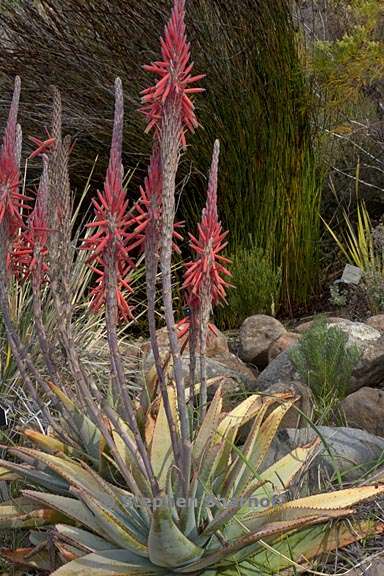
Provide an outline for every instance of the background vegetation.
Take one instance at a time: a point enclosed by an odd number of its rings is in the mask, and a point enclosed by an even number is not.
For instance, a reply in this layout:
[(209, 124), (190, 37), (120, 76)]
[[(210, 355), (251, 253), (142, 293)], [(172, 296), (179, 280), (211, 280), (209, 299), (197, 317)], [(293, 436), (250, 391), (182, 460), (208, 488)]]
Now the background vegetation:
[[(183, 159), (183, 168), (188, 187), (180, 186), (180, 208), (186, 221), (194, 221), (201, 206), (212, 138), (219, 137), (222, 147), (222, 160), (220, 170), (220, 213), (225, 227), (231, 230), (229, 252), (239, 267), (244, 250), (250, 250), (255, 245), (269, 255), (269, 276), (281, 271), (281, 293), (276, 300), (276, 309), (281, 302), (290, 311), (295, 304), (307, 302), (317, 280), (319, 228), (318, 208), (320, 199), (321, 181), (313, 150), (311, 117), (313, 105), (309, 84), (299, 58), (300, 40), (291, 17), (289, 0), (233, 0), (224, 3), (218, 0), (194, 0), (189, 2), (188, 26), (197, 70), (210, 70), (205, 82), (206, 94), (198, 105), (199, 118), (204, 128), (197, 133)], [(23, 121), (31, 133), (41, 133), (46, 121), (46, 84), (55, 83), (63, 94), (66, 127), (78, 137), (73, 157), (72, 178), (78, 181), (87, 174), (94, 157), (106, 146), (110, 129), (111, 95), (106, 87), (111, 85), (118, 74), (129, 91), (125, 129), (125, 161), (131, 167), (136, 167), (136, 181), (141, 181), (149, 144), (142, 133), (143, 122), (135, 111), (139, 104), (135, 96), (145, 84), (145, 75), (140, 66), (141, 61), (151, 59), (169, 2), (164, 0), (135, 2), (98, 0), (80, 3), (75, 0), (46, 0), (22, 3), (17, 7), (11, 0), (4, 0), (0, 19), (3, 30), (0, 68), (6, 81), (18, 73), (23, 79)], [(252, 311), (265, 308), (262, 297), (254, 302)], [(232, 318), (221, 315), (221, 323), (232, 326)]]

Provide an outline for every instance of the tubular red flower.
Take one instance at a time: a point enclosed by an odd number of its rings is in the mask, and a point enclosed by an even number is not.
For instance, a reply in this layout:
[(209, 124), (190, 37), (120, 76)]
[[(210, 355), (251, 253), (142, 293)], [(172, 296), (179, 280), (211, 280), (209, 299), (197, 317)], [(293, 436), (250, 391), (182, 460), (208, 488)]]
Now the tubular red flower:
[(48, 192), (49, 188), (48, 177), (48, 157), (43, 154), (43, 170), (36, 197), (35, 206), (27, 221), (27, 225), (22, 230), (18, 238), (14, 244), (11, 257), (13, 270), (16, 276), (27, 278), (34, 274), (36, 279), (40, 282), (48, 280), (47, 274), (48, 270), (46, 259), (48, 252), (47, 246), (48, 232)]
[(217, 177), (219, 154), (219, 142), (215, 141), (208, 188), (206, 205), (203, 210), (201, 222), (198, 226), (198, 233), (197, 237), (190, 234), (190, 247), (197, 257), (186, 264), (186, 269), (183, 286), (188, 292), (188, 301), (193, 300), (201, 305), (202, 292), (203, 286), (208, 287), (212, 307), (221, 301), (226, 301), (226, 288), (230, 285), (225, 278), (231, 275), (230, 271), (224, 266), (229, 260), (220, 254), (227, 244), (224, 240), (228, 232), (223, 232), (221, 224), (218, 219), (217, 208)]
[(19, 178), (18, 155), (17, 130), (17, 118), (21, 85), (19, 77), (16, 76), (13, 96), (11, 104), (6, 128), (4, 133), (3, 142), (0, 152), (0, 224), (5, 223), (8, 238), (13, 238), (18, 230), (22, 225), (21, 208), (23, 208), (27, 199), (24, 195), (19, 193)]
[[(140, 187), (140, 197), (134, 206), (131, 212), (132, 215), (129, 224), (134, 227), (129, 239), (129, 250), (139, 247), (143, 247), (150, 222), (152, 222), (155, 235), (156, 244), (159, 238), (161, 228), (162, 210), (162, 177), (159, 147), (155, 144), (154, 149), (151, 156), (147, 175), (144, 181), (144, 185)], [(180, 255), (180, 250), (176, 243), (176, 240), (182, 240), (182, 235), (177, 231), (184, 226), (184, 222), (175, 222), (173, 235), (174, 239), (173, 248)]]
[(198, 125), (193, 103), (190, 98), (191, 94), (203, 92), (204, 88), (191, 86), (203, 78), (205, 74), (192, 76), (193, 63), (190, 63), (190, 45), (187, 41), (185, 23), (185, 0), (175, 0), (170, 20), (165, 28), (164, 36), (161, 40), (161, 48), (162, 60), (144, 66), (145, 70), (158, 76), (160, 80), (153, 86), (148, 88), (142, 92), (142, 111), (148, 120), (146, 131), (148, 132), (153, 128), (158, 131), (161, 127), (161, 121), (164, 108), (169, 102), (173, 105), (175, 112), (179, 114), (182, 127), (180, 135), (180, 144), (185, 145), (185, 130), (193, 131)]
[(106, 273), (109, 267), (114, 267), (117, 285), (116, 290), (116, 297), (118, 309), (121, 316), (125, 320), (132, 317), (131, 311), (126, 299), (126, 295), (130, 290), (127, 278), (133, 266), (133, 262), (129, 254), (132, 236), (129, 232), (130, 219), (127, 212), (128, 202), (127, 196), (122, 184), (122, 158), (123, 110), (123, 94), (121, 80), (117, 78), (115, 84), (115, 116), (109, 164), (103, 192), (97, 192), (97, 199), (92, 200), (95, 211), (95, 220), (86, 226), (95, 229), (94, 233), (83, 241), (82, 249), (90, 250), (92, 253), (88, 261), (93, 262), (93, 270), (99, 277), (96, 285), (91, 294), (92, 298), (91, 306), (94, 310), (98, 310), (104, 305), (106, 297)]

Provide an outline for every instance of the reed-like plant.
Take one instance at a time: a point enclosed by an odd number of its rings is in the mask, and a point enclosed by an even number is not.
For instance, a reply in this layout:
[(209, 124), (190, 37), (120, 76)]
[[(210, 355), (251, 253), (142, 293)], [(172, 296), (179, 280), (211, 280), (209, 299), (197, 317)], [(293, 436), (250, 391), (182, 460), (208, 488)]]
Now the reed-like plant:
[[(172, 253), (175, 237), (175, 187), (179, 158), (189, 132), (197, 126), (192, 97), (202, 89), (194, 86), (203, 76), (193, 76), (185, 27), (185, 0), (176, 0), (161, 43), (162, 56), (146, 69), (157, 75), (156, 84), (143, 92), (143, 110), (153, 131), (153, 154), (145, 189), (147, 201), (128, 209), (128, 199), (122, 185), (121, 156), (122, 152), (123, 92), (120, 78), (115, 81), (115, 113), (110, 158), (103, 191), (97, 194), (92, 232), (82, 244), (99, 279), (92, 295), (93, 308), (105, 310), (113, 399), (104, 396), (84, 364), (74, 338), (71, 286), (70, 188), (68, 170), (70, 139), (62, 136), (59, 94), (55, 92), (52, 137), (32, 215), (23, 216), (29, 199), (18, 193), (18, 143), (16, 121), (20, 82), (18, 78), (0, 158), (0, 257), (0, 303), (7, 335), (24, 386), (42, 410), (50, 427), (48, 434), (25, 429), (24, 436), (39, 448), (8, 447), (8, 458), (0, 462), (0, 479), (12, 481), (15, 477), (34, 489), (23, 489), (20, 497), (0, 505), (0, 526), (31, 528), (31, 549), (0, 551), (10, 561), (60, 576), (90, 574), (105, 576), (116, 574), (218, 574), (249, 573), (272, 574), (322, 553), (380, 530), (379, 524), (363, 522), (351, 531), (346, 523), (328, 526), (328, 520), (347, 517), (358, 502), (384, 493), (383, 483), (286, 501), (284, 494), (316, 450), (317, 442), (300, 448), (263, 470), (262, 466), (280, 422), (297, 398), (288, 392), (269, 399), (254, 394), (227, 414), (223, 412), (222, 391), (219, 387), (210, 406), (206, 406), (205, 344), (211, 307), (225, 296), (227, 271), (222, 253), (225, 235), (217, 218), (216, 193), (219, 144), (215, 143), (207, 199), (198, 231), (190, 240), (196, 259), (186, 267), (185, 282), (192, 315), (185, 319), (191, 346), (199, 342), (201, 381), (185, 387), (181, 360), (182, 348), (175, 325), (170, 278)], [(118, 323), (132, 314), (128, 299), (135, 251), (140, 246), (145, 249), (150, 331), (161, 398), (144, 413), (128, 387), (117, 332)], [(39, 372), (20, 338), (9, 313), (8, 284), (12, 271), (22, 274), (32, 286), (34, 328), (49, 375), (49, 381)], [(154, 316), (153, 289), (158, 268), (161, 272), (161, 288), (171, 355), (164, 361), (159, 352)], [(41, 290), (46, 284), (58, 319), (54, 331), (48, 334), (42, 318)], [(52, 340), (59, 342), (66, 359), (70, 380), (60, 369), (52, 352)], [(238, 432), (246, 423), (252, 423), (243, 448), (238, 448)], [(56, 410), (48, 410), (40, 395), (44, 392)]]

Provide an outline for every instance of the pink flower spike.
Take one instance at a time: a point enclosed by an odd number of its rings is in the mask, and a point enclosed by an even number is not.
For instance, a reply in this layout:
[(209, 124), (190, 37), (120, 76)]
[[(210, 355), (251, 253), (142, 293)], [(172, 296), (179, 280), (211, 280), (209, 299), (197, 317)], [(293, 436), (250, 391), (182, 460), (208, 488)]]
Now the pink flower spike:
[(122, 148), (124, 109), (122, 83), (118, 77), (115, 82), (115, 107), (113, 131), (109, 162), (103, 192), (97, 191), (97, 201), (93, 198), (93, 204), (95, 211), (95, 219), (87, 227), (95, 229), (95, 233), (83, 240), (82, 248), (91, 251), (89, 262), (93, 263), (93, 269), (98, 276), (96, 286), (91, 292), (91, 308), (96, 312), (105, 304), (107, 287), (106, 282), (106, 276), (107, 270), (114, 270), (117, 283), (116, 292), (116, 301), (120, 317), (124, 320), (131, 319), (131, 312), (123, 291), (129, 292), (127, 280), (130, 271), (134, 265), (129, 255), (130, 248), (126, 239), (130, 237), (129, 228), (130, 221), (127, 214), (128, 199), (122, 183)]
[(21, 85), (20, 78), (16, 76), (15, 80), (14, 91), (2, 145), (0, 152), (0, 224), (5, 224), (8, 237), (10, 238), (14, 237), (17, 231), (23, 225), (20, 209), (24, 207), (24, 203), (27, 199), (23, 194), (19, 194), (19, 148), (17, 124), (17, 118), (19, 103)]
[(189, 292), (194, 294), (201, 305), (203, 287), (209, 287), (211, 302), (212, 307), (220, 301), (225, 301), (225, 288), (229, 286), (225, 278), (231, 274), (224, 266), (218, 263), (219, 258), (226, 263), (230, 261), (219, 254), (227, 244), (222, 242), (228, 233), (223, 233), (221, 224), (218, 219), (217, 206), (217, 178), (219, 154), (219, 141), (216, 139), (214, 147), (208, 187), (206, 206), (203, 210), (201, 221), (198, 225), (198, 236), (196, 237), (190, 234), (190, 247), (197, 257), (186, 265), (183, 287)]
[(192, 76), (193, 63), (190, 63), (190, 46), (186, 39), (185, 16), (185, 0), (175, 0), (170, 20), (165, 28), (164, 37), (160, 39), (161, 47), (162, 61), (157, 61), (144, 66), (145, 70), (158, 76), (159, 80), (155, 85), (142, 91), (142, 110), (148, 121), (146, 133), (153, 128), (158, 132), (160, 132), (164, 109), (170, 104), (179, 113), (179, 119), (181, 126), (179, 137), (181, 146), (185, 146), (185, 128), (192, 132), (199, 125), (189, 95), (196, 94), (204, 91), (205, 89), (191, 86), (204, 78), (204, 74)]

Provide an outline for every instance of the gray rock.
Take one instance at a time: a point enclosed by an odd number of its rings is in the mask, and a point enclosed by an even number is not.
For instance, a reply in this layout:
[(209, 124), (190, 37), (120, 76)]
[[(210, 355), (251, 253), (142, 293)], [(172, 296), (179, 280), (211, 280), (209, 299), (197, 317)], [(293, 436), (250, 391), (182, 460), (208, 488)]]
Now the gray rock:
[[(377, 330), (363, 323), (344, 320), (337, 320), (337, 327), (344, 331), (348, 336), (350, 345), (356, 345), (361, 352), (361, 357), (353, 372), (352, 378), (350, 383), (349, 392), (353, 392), (365, 386), (376, 387), (384, 387), (384, 336)], [(258, 390), (264, 390), (270, 386), (279, 382), (288, 382), (300, 379), (299, 375), (296, 371), (289, 359), (288, 350), (276, 357), (260, 374), (257, 380), (256, 385)]]
[(242, 360), (260, 366), (265, 366), (268, 362), (268, 352), (270, 345), (282, 335), (286, 330), (282, 324), (273, 317), (261, 314), (257, 314), (249, 317), (245, 320), (241, 326), (239, 336), (240, 342), (239, 351), (239, 355)]
[[(220, 377), (233, 380), (234, 390), (254, 390), (256, 385), (256, 374), (248, 367), (236, 356), (230, 353), (220, 354), (211, 358), (206, 358), (207, 376), (208, 379)], [(189, 367), (190, 361), (189, 354), (183, 354), (182, 358), (183, 374), (185, 379), (185, 383), (189, 385)], [(152, 352), (150, 352), (145, 359), (143, 367), (145, 373), (152, 367), (154, 362)], [(196, 369), (196, 381), (199, 381), (200, 365), (199, 359), (197, 356)]]
[(340, 407), (348, 426), (365, 430), (373, 434), (384, 437), (384, 391), (374, 388), (364, 387), (351, 394), (341, 402)]
[[(376, 464), (378, 460), (384, 456), (384, 438), (378, 437), (363, 430), (343, 427), (331, 427), (319, 426), (318, 429), (325, 442), (320, 445), (318, 455), (311, 465), (313, 483), (318, 473), (329, 478), (338, 470), (342, 476), (343, 481), (350, 482), (361, 478), (362, 474)], [(311, 427), (302, 429), (282, 429), (276, 436), (263, 468), (271, 464), (298, 446), (304, 445), (315, 439), (318, 435)]]

